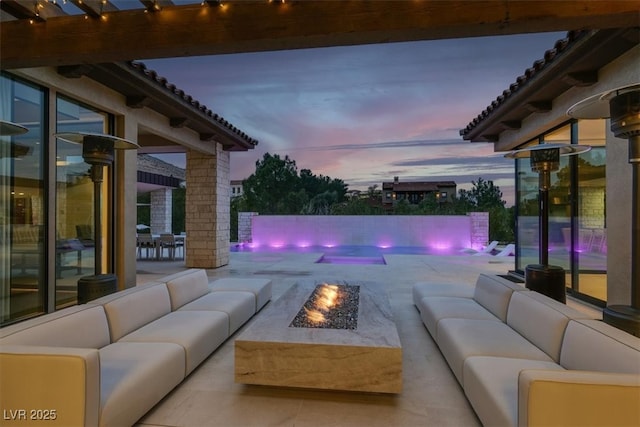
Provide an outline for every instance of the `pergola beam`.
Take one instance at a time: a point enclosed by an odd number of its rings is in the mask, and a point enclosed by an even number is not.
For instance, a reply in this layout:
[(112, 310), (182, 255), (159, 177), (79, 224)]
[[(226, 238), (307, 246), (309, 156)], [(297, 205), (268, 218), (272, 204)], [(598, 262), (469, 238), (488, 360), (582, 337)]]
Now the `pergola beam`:
[(82, 16), (62, 16), (31, 25), (25, 20), (3, 22), (0, 26), (1, 69), (120, 61), (124, 60), (220, 54), (391, 42), (482, 36), (592, 28), (632, 27), (640, 25), (637, 3), (625, 0), (599, 1), (559, 0), (555, 1), (517, 0), (355, 1), (309, 1), (295, 2), (246, 1), (223, 3), (220, 8), (206, 5), (168, 6), (155, 13), (145, 13), (144, 9), (126, 10), (102, 13), (101, 19), (86, 19)]

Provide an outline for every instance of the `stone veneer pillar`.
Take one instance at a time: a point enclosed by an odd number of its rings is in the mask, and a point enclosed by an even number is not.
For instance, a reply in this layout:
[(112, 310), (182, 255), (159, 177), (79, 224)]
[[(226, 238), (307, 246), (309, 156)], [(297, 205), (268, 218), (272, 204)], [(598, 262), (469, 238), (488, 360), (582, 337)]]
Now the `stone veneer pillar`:
[(471, 248), (475, 249), (479, 249), (485, 246), (489, 243), (489, 212), (471, 212), (469, 214), (471, 218), (470, 230), (471, 234), (470, 238), (471, 242)]
[(216, 155), (205, 154), (189, 149), (186, 154), (186, 197), (185, 216), (186, 240), (185, 263), (187, 268), (217, 268), (228, 264), (230, 251), (230, 205), (229, 152), (223, 150), (221, 144), (216, 144)]
[(158, 234), (167, 232), (172, 233), (172, 188), (162, 188), (164, 189), (155, 190), (150, 193), (150, 225), (152, 233)]
[(252, 243), (252, 221), (253, 217), (259, 215), (257, 212), (238, 212), (238, 243)]

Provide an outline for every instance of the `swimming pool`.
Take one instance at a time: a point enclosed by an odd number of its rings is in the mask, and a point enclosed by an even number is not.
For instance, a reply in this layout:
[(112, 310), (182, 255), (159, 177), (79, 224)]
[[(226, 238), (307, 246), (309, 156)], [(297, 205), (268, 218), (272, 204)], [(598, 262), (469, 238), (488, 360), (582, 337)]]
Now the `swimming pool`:
[(462, 248), (444, 248), (408, 246), (369, 246), (363, 245), (319, 246), (276, 246), (262, 245), (258, 246), (250, 243), (244, 244), (231, 244), (231, 252), (257, 252), (280, 253), (321, 253), (325, 255), (337, 257), (375, 257), (388, 255), (466, 255)]

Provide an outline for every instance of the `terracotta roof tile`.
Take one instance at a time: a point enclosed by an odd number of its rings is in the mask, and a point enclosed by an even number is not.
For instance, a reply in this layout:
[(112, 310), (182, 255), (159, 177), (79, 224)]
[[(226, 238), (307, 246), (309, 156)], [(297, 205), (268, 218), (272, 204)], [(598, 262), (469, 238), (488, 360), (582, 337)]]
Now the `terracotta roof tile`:
[(184, 102), (205, 115), (212, 121), (219, 123), (252, 145), (257, 145), (258, 141), (244, 133), (217, 114), (214, 113), (204, 105), (177, 87), (173, 84), (169, 83), (167, 79), (161, 76), (154, 70), (147, 69), (144, 63), (136, 61), (127, 61), (128, 66), (149, 80), (157, 84), (167, 91), (176, 95)]
[(579, 31), (569, 31), (564, 39), (557, 40), (553, 48), (548, 50), (544, 53), (544, 57), (535, 61), (532, 66), (526, 69), (523, 74), (517, 77), (515, 82), (513, 83), (484, 110), (465, 127), (464, 129), (460, 130), (460, 135), (465, 136), (477, 126), (523, 87), (529, 83), (538, 73), (547, 67), (560, 56), (573, 44), (589, 33), (589, 30), (581, 30)]

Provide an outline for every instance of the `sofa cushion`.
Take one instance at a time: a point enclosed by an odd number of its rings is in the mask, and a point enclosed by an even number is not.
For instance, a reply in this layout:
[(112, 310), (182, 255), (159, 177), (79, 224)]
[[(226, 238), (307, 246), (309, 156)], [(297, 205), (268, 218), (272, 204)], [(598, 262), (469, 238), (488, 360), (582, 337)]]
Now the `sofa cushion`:
[(437, 338), (437, 325), (440, 320), (446, 318), (459, 318), (483, 320), (490, 320), (501, 321), (499, 319), (471, 298), (447, 297), (435, 297), (424, 297), (420, 304), (421, 307), (420, 312), (422, 320), (432, 337)]
[(234, 278), (223, 278), (215, 280), (211, 285), (210, 288), (212, 292), (221, 291), (241, 291), (252, 292), (255, 296), (255, 312), (257, 312), (272, 298), (272, 283), (270, 279), (232, 277)]
[(169, 313), (171, 309), (169, 294), (165, 285), (159, 285), (147, 287), (136, 292), (129, 293), (105, 304), (104, 307), (110, 327), (111, 341), (116, 342), (122, 337), (143, 326)]
[(209, 293), (209, 281), (204, 269), (191, 269), (182, 274), (176, 275), (170, 280), (166, 282), (167, 287), (171, 300), (171, 309), (174, 311), (186, 304), (208, 293)]
[(252, 317), (255, 313), (255, 298), (254, 294), (250, 292), (230, 291), (219, 291), (212, 292), (193, 301), (181, 307), (179, 311), (190, 311), (213, 310), (226, 313), (228, 317), (228, 327), (227, 334), (231, 335)]
[(420, 312), (421, 310), (421, 302), (425, 297), (442, 296), (452, 297), (471, 298), (473, 297), (474, 290), (474, 286), (470, 284), (450, 283), (452, 284), (420, 282), (413, 285), (412, 289), (413, 301)]
[(0, 343), (4, 345), (9, 344), (16, 344), (63, 347), (92, 348), (98, 349), (110, 344), (109, 328), (106, 316), (102, 306), (93, 306), (83, 305), (76, 306), (43, 316), (3, 328)]
[(537, 292), (520, 292), (513, 294), (509, 306), (507, 320), (507, 324), (550, 356), (558, 363), (560, 359), (560, 351), (566, 326), (570, 318), (589, 318), (587, 315)]
[(100, 426), (105, 427), (111, 426), (118, 427), (133, 425), (168, 393), (184, 379), (185, 353), (181, 346), (171, 343), (148, 343), (118, 342), (100, 349), (101, 381), (100, 407), (101, 405)]
[(480, 304), (504, 322), (506, 322), (508, 306), (511, 296), (514, 291), (528, 291), (523, 285), (515, 283), (503, 278), (497, 276), (485, 274), (480, 274), (476, 283), (473, 298)]
[(578, 370), (587, 370), (616, 373), (628, 373), (640, 375), (640, 338), (634, 336), (605, 323), (599, 320), (571, 320), (567, 326), (562, 345), (560, 364), (567, 369)]
[(440, 320), (438, 325), (437, 344), (459, 382), (464, 386), (463, 368), (466, 358), (472, 356), (495, 356), (546, 361), (553, 361), (548, 355), (527, 340), (507, 325), (501, 322), (486, 320), (479, 320), (447, 318)]
[[(0, 348), (0, 408), (19, 409), (29, 408), (34, 409), (56, 410), (56, 420), (41, 420), (40, 425), (47, 424), (61, 426), (98, 426), (100, 403), (100, 365), (99, 350), (94, 348), (47, 347), (34, 345), (10, 345), (2, 344)], [(6, 425), (34, 425), (37, 421), (23, 419), (14, 424), (3, 419)]]
[(479, 356), (467, 358), (464, 364), (464, 391), (483, 425), (488, 426), (518, 426), (518, 380), (520, 372), (526, 369), (563, 370), (561, 366), (553, 362), (512, 358)]
[(184, 350), (186, 356), (185, 363), (182, 367), (182, 373), (185, 377), (191, 372), (219, 346), (228, 338), (229, 323), (227, 314), (219, 311), (179, 311), (170, 313), (140, 328), (121, 338), (119, 342), (153, 342), (174, 343), (180, 345)]

